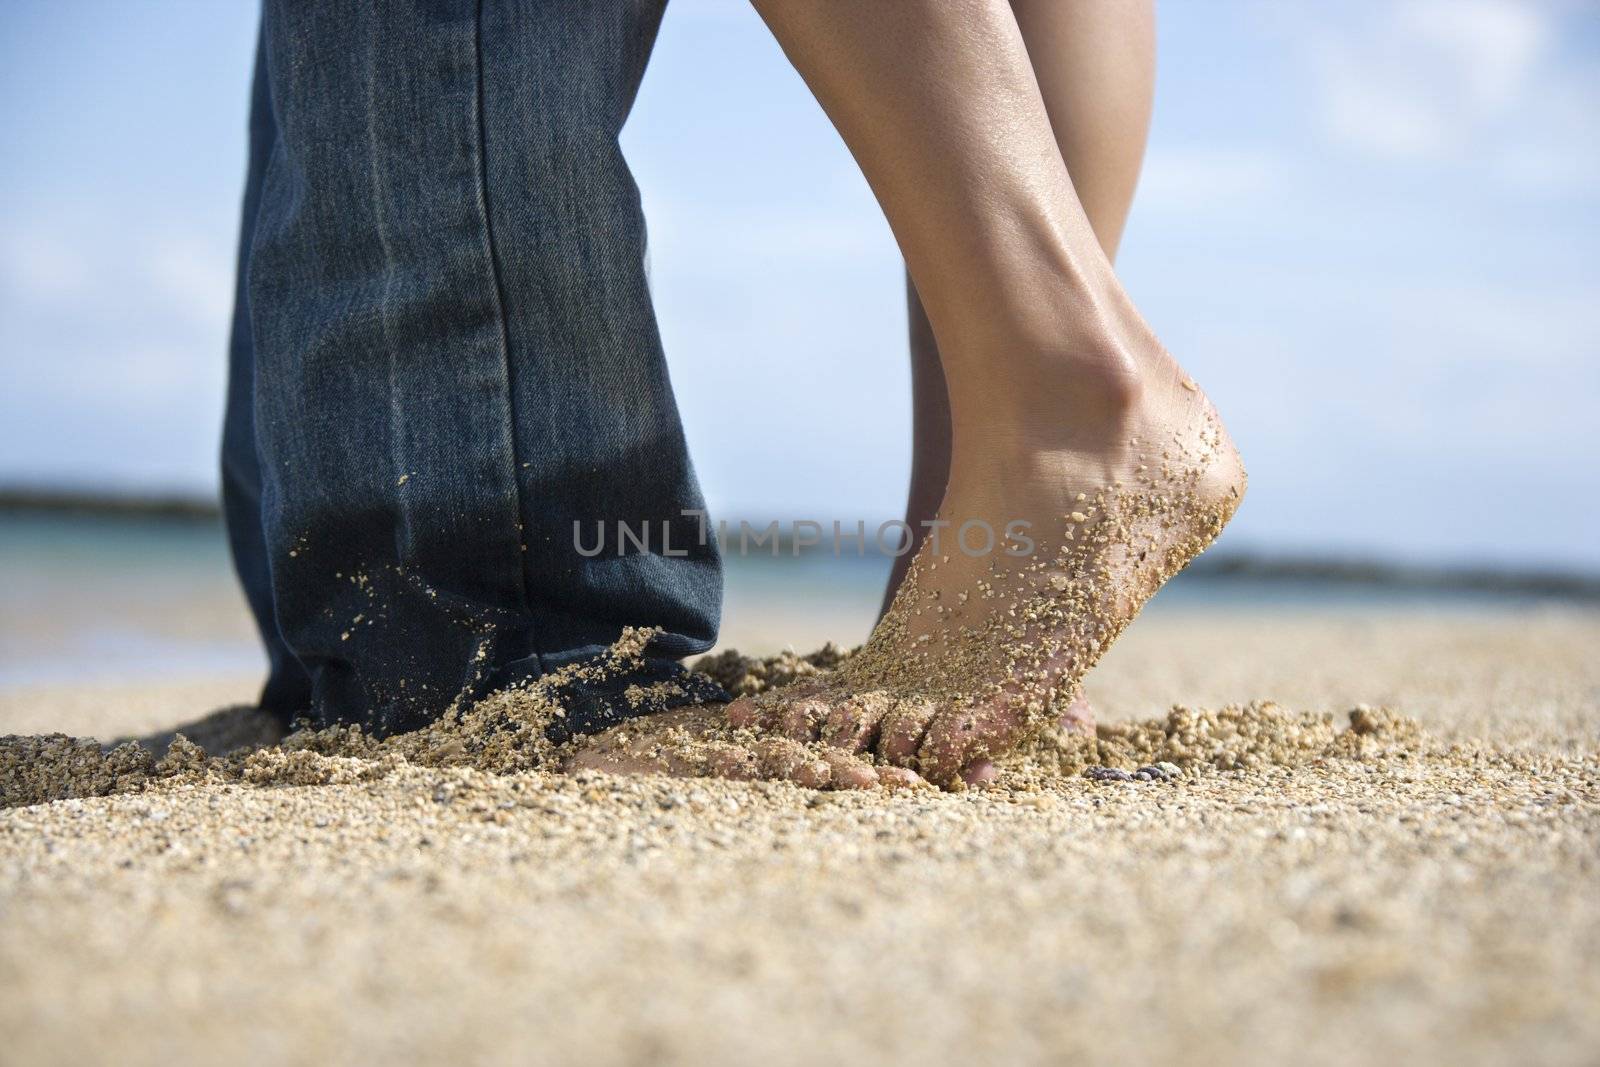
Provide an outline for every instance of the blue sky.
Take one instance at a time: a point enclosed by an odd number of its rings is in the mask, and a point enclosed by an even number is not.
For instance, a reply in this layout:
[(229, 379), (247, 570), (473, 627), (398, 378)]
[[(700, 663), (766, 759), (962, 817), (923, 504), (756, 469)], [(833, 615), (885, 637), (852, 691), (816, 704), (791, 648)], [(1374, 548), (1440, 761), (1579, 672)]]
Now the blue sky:
[[(1170, 0), (1161, 7), (1160, 72), (1150, 160), (1118, 263), (1127, 285), (1161, 336), (1217, 401), (1251, 467), (1252, 495), (1227, 539), (1237, 548), (1370, 551), (1403, 558), (1600, 564), (1600, 67), (1600, 13), (1590, 3), (1498, 0), (1393, 0), (1343, 3)], [(223, 1), (7, 0), (0, 20), (0, 481), (203, 492), (212, 491), (255, 5)], [(743, 0), (674, 0), (625, 141), (651, 217), (653, 280), (665, 341), (697, 465), (714, 509), (728, 516), (886, 519), (901, 506), (909, 451), (900, 267), (893, 241), (849, 155)]]

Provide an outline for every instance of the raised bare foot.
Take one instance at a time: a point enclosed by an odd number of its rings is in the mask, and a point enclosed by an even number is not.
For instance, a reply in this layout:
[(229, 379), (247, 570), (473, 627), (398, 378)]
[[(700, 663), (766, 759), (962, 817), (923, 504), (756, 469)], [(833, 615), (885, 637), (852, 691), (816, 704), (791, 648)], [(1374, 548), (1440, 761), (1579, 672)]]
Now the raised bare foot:
[[(1246, 478), (1237, 453), (1209, 401), (1151, 337), (1128, 375), (1102, 376), (1085, 390), (1082, 362), (1036, 367), (1022, 402), (988, 434), (958, 431), (950, 482), (940, 514), (939, 538), (924, 542), (893, 604), (862, 650), (829, 678), (738, 700), (727, 711), (729, 722), (800, 742), (817, 742), (850, 753), (872, 754), (878, 763), (913, 769), (935, 784), (953, 787), (991, 777), (991, 761), (1030, 734), (1083, 712), (1078, 682), (1157, 589), (1217, 537), (1242, 498)], [(1064, 398), (1056, 408), (1041, 399)]]

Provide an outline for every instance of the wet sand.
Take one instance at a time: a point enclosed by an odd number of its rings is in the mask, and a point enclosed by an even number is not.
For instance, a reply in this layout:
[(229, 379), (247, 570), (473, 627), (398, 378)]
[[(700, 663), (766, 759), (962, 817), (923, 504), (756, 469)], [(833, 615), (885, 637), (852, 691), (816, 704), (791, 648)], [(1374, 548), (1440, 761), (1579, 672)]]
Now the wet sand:
[[(1168, 1062), (1377, 1062), (1408, 1057), (1467, 1062), (1593, 1063), (1600, 1036), (1600, 734), (1600, 616), (1565, 611), (1316, 613), (1257, 611), (1173, 612), (1140, 621), (1091, 676), (1086, 689), (1109, 727), (1096, 755), (1189, 753), (1175, 781), (1124, 782), (1016, 774), (1008, 787), (963, 793), (813, 794), (789, 786), (351, 764), (308, 787), (175, 779), (131, 793), (0, 810), (0, 1024), (10, 1062), (581, 1062), (585, 1063), (1056, 1062), (1072, 1057)], [(0, 734), (54, 724), (107, 737), (192, 717), (196, 696), (222, 693), (224, 681), (128, 690), (59, 687), (0, 698)], [(1170, 703), (1209, 710), (1266, 699), (1282, 710), (1193, 715), (1172, 727)], [(1355, 705), (1390, 706), (1404, 718), (1348, 713)]]

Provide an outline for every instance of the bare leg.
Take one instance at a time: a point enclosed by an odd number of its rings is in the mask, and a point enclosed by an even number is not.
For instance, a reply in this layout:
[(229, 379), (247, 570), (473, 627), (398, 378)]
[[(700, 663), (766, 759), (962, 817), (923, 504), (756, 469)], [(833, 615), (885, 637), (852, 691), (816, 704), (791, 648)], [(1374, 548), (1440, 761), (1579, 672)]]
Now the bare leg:
[(905, 285), (907, 309), (911, 380), (912, 420), (912, 453), (905, 521), (912, 534), (908, 552), (895, 558), (880, 607), (879, 618), (886, 614), (927, 531), (926, 522), (933, 519), (942, 501), (949, 476), (951, 453), (951, 432), (948, 394), (934, 334), (908, 271)]
[(1115, 258), (1139, 176), (1147, 140), (1154, 85), (1155, 57), (1155, 18), (1152, 0), (1011, 0), (1049, 117), (1052, 131), (1079, 200), (1100, 245), (1109, 260)]
[[(1153, 0), (1012, 0), (1012, 5), (1050, 121), (1055, 140), (1088, 220), (1108, 260), (1114, 260), (1138, 180), (1148, 133), (1153, 90), (1155, 55)], [(911, 551), (895, 559), (879, 615), (888, 610), (922, 539), (923, 523), (934, 518), (947, 486), (951, 453), (949, 404), (937, 344), (909, 274), (906, 285), (912, 389), (912, 455), (906, 521), (915, 536)]]
[[(1108, 260), (1114, 261), (1137, 184), (1148, 135), (1155, 71), (1155, 18), (1152, 0), (1011, 0), (1055, 138), (1087, 218)], [(912, 390), (912, 458), (905, 522), (913, 532), (912, 551), (895, 558), (880, 610), (880, 618), (890, 607), (926, 529), (941, 504), (949, 476), (951, 449), (949, 402), (936, 341), (909, 274), (906, 283)], [(1064, 727), (1092, 731), (1094, 713), (1081, 694), (1061, 712)]]
[[(1072, 80), (1063, 74), (1035, 73), (1021, 24), (1045, 33), (1059, 14), (1024, 7), (1017, 16), (1004, 0), (898, 0), (893, 4), (861, 4), (852, 0), (756, 0), (757, 7), (859, 160), (893, 228), (935, 337), (949, 396), (952, 462), (939, 520), (949, 524), (945, 544), (924, 544), (889, 612), (859, 655), (826, 690), (781, 693), (730, 707), (729, 720), (876, 753), (880, 760), (915, 768), (942, 784), (981, 773), (987, 759), (1044, 722), (1154, 590), (1217, 534), (1243, 494), (1243, 469), (1209, 403), (1153, 336), (1122, 289), (1069, 171), (1058, 139), (1092, 146), (1107, 124), (1075, 118), (1070, 104), (1051, 114), (1040, 85)], [(1027, 536), (1005, 539), (1006, 553), (953, 552), (949, 537), (967, 524), (1010, 532), (1019, 519)], [(1105, 228), (1119, 231), (1125, 208), (1109, 211)], [(1137, 172), (1137, 153), (1124, 152), (1123, 171)]]
[[(804, 784), (851, 786), (904, 782), (916, 771), (942, 786), (982, 779), (992, 757), (1057, 717), (1083, 675), (1158, 586), (1215, 537), (1244, 492), (1242, 465), (1207, 400), (1151, 333), (1114, 276), (1106, 250), (1115, 240), (1098, 232), (1070, 176), (1044, 96), (1017, 17), (1005, 0), (756, 0), (757, 7), (852, 149), (889, 219), (935, 336), (948, 399), (951, 449), (948, 481), (936, 520), (945, 524), (944, 544), (924, 543), (889, 610), (862, 651), (822, 685), (795, 685), (729, 706), (726, 721), (633, 723), (573, 760), (576, 766), (786, 778)], [(972, 524), (1004, 533), (1004, 551), (971, 552), (954, 534)], [(1073, 127), (1069, 135), (1091, 140), (1096, 124)]]

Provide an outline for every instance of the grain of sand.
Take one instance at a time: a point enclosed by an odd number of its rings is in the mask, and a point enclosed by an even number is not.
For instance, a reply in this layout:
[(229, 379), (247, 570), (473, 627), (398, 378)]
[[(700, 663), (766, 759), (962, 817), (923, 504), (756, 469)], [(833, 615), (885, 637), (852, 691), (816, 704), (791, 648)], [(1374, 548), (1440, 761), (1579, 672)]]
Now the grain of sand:
[(1090, 750), (1070, 741), (1055, 771), (1168, 757), (1184, 767), (1173, 782), (1095, 782), (1078, 773), (1012, 773), (1000, 789), (821, 795), (782, 785), (425, 767), (402, 760), (305, 761), (308, 785), (262, 784), (182, 773), (115, 795), (14, 807), (0, 813), (0, 1055), (15, 1063), (385, 1062), (716, 1063), (1111, 1061), (1593, 1063), (1600, 1044), (1600, 662), (1600, 618), (1553, 611), (1471, 615), (1171, 615), (1142, 621), (1089, 679), (1088, 691), (1108, 725)]

